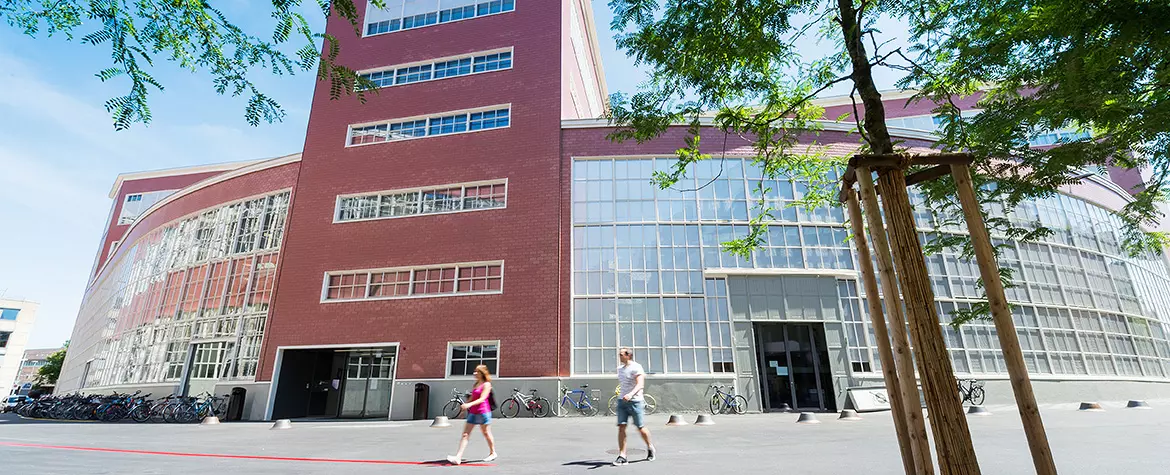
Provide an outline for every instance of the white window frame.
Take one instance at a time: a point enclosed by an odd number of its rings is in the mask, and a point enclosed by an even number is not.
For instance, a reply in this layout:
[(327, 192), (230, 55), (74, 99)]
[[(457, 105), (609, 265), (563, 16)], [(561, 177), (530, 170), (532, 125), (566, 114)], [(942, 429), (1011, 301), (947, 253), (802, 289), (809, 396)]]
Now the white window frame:
[[(506, 103), (487, 106), (406, 117), (395, 118), (354, 124), (349, 124), (344, 139), (346, 148), (386, 144), (438, 137), (454, 136), (471, 133), (475, 133), (506, 129), (510, 128), (514, 121), (512, 103)], [(416, 136), (407, 137), (384, 141), (360, 144), (351, 144), (353, 130), (357, 128), (413, 121), (423, 120), (427, 122), (426, 129), (430, 127), (429, 119), (451, 116), (461, 114), (468, 115), (468, 130), (443, 134)], [(507, 126), (475, 130), (470, 130), (470, 114), (495, 111), (506, 108), (509, 112), (509, 120)]]
[(499, 373), (501, 367), (500, 363), (502, 359), (500, 340), (472, 340), (468, 341), (456, 341), (448, 342), (446, 353), (445, 375), (444, 379), (457, 380), (475, 380), (474, 374), (470, 375), (451, 375), (453, 353), (453, 349), (458, 346), (484, 346), (495, 345), (497, 352), (496, 359), (496, 372), (491, 375), (494, 378), (502, 376)]
[[(509, 183), (508, 178), (476, 181), (397, 189), (345, 194), (336, 197), (333, 215), (333, 224), (342, 224), (377, 220), (410, 218), (452, 214), (468, 212), (500, 210), (507, 209), (508, 199), (508, 189)], [(436, 189), (460, 187), (464, 188), (488, 185), (501, 185), (505, 185), (504, 206), (491, 208), (464, 209), (430, 213), (422, 213), (400, 216), (364, 218), (344, 220), (340, 219), (341, 206), (343, 199), (350, 198), (377, 195), (401, 194)]]
[[(366, 11), (362, 16), (362, 37), (365, 38), (376, 36), (385, 35), (399, 32), (416, 30), (422, 28), (454, 23), (505, 14), (514, 12), (518, 8), (520, 0), (513, 0), (514, 5), (512, 10), (490, 13), (483, 15), (477, 15), (470, 17), (465, 17), (458, 20), (453, 20), (445, 22), (437, 22), (433, 24), (403, 29), (401, 27), (397, 30), (371, 34), (368, 33), (370, 24), (367, 20), (369, 10), (373, 5), (368, 2)], [(442, 2), (440, 0), (439, 7), (435, 12), (437, 14), (443, 10)], [(476, 6), (480, 3), (486, 3), (491, 0), (482, 0), (472, 5)], [(404, 18), (400, 12), (398, 19), (400, 22)]]
[[(426, 60), (385, 66), (357, 71), (356, 74), (360, 76), (382, 72), (395, 71), (399, 69), (418, 66), (431, 65), (431, 79), (417, 81), (404, 84), (396, 84), (374, 88), (379, 89), (425, 83), (454, 78), (465, 77), (502, 71), (510, 70), (515, 67), (515, 56), (514, 47), (506, 47), (458, 55), (448, 56)], [(463, 75), (447, 76), (440, 78), (434, 78), (434, 64), (465, 59), (472, 59), (476, 57), (501, 53), (511, 53), (511, 63), (510, 67), (486, 71), (474, 72), (474, 59), (472, 63), (472, 72)]]
[[(327, 304), (361, 302), (383, 300), (391, 300), (460, 297), (482, 295), (496, 295), (504, 293), (505, 260), (489, 261), (463, 262), (427, 265), (366, 269), (341, 270), (324, 272), (319, 303)], [(463, 267), (494, 266), (500, 266), (500, 288), (496, 290), (479, 291), (459, 293), (460, 292), (415, 295), (413, 292), (414, 281), (414, 272), (452, 267), (459, 268)], [(410, 294), (401, 296), (369, 297), (370, 274), (386, 272), (401, 272), (409, 270), (412, 274), (410, 285)], [(361, 273), (367, 273), (365, 297), (345, 299), (328, 299), (329, 280), (331, 276)], [(458, 269), (456, 275), (456, 289), (458, 289)]]

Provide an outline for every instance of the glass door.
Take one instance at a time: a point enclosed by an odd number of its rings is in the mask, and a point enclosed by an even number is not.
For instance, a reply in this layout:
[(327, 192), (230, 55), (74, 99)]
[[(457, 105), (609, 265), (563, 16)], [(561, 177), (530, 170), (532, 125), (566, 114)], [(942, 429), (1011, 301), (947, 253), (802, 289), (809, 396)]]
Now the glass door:
[(820, 351), (815, 324), (758, 324), (757, 332), (760, 372), (765, 398), (765, 410), (824, 410), (824, 392), (822, 387)]
[(393, 386), (393, 377), (395, 360), (394, 349), (386, 353), (379, 351), (360, 351), (350, 352), (347, 361), (340, 413), (340, 417), (367, 418), (384, 418), (389, 416), (391, 391)]

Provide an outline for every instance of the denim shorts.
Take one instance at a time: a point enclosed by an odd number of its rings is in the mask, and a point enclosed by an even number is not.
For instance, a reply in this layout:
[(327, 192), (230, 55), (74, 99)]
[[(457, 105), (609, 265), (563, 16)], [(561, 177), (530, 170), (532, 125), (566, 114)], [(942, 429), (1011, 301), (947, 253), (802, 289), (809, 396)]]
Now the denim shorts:
[(644, 427), (644, 414), (645, 402), (641, 400), (633, 401), (627, 401), (623, 399), (619, 399), (617, 405), (616, 414), (617, 412), (617, 426), (626, 425), (632, 416), (634, 426), (638, 428)]
[(472, 413), (468, 413), (466, 421), (468, 424), (479, 425), (490, 425), (491, 423), (492, 417), (491, 413), (477, 414)]

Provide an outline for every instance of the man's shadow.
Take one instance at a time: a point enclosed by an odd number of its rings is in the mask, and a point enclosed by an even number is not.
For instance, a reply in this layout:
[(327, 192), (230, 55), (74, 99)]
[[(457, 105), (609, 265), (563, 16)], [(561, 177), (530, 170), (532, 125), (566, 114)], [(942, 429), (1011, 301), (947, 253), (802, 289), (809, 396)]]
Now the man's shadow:
[[(598, 468), (612, 466), (612, 462), (600, 460), (586, 460), (582, 461), (576, 461), (563, 463), (562, 466), (583, 466), (588, 467), (589, 470), (598, 469)], [(642, 460), (631, 460), (627, 463), (632, 464), (642, 462)]]

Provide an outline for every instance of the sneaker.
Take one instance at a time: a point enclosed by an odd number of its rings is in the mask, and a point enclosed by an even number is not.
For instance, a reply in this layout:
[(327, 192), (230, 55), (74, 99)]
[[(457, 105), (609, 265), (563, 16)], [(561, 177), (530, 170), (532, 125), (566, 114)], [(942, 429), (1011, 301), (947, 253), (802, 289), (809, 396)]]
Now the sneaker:
[(628, 462), (625, 456), (618, 456), (612, 465), (615, 466), (622, 466), (627, 465)]
[(656, 457), (655, 456), (655, 450), (652, 446), (647, 449), (647, 456), (646, 460), (649, 461), (654, 461)]
[(496, 453), (492, 453), (483, 459), (483, 462), (491, 462), (497, 459), (498, 455)]
[(461, 461), (460, 459), (454, 456), (449, 455), (448, 457), (447, 455), (447, 460), (450, 464), (455, 465), (460, 465)]

